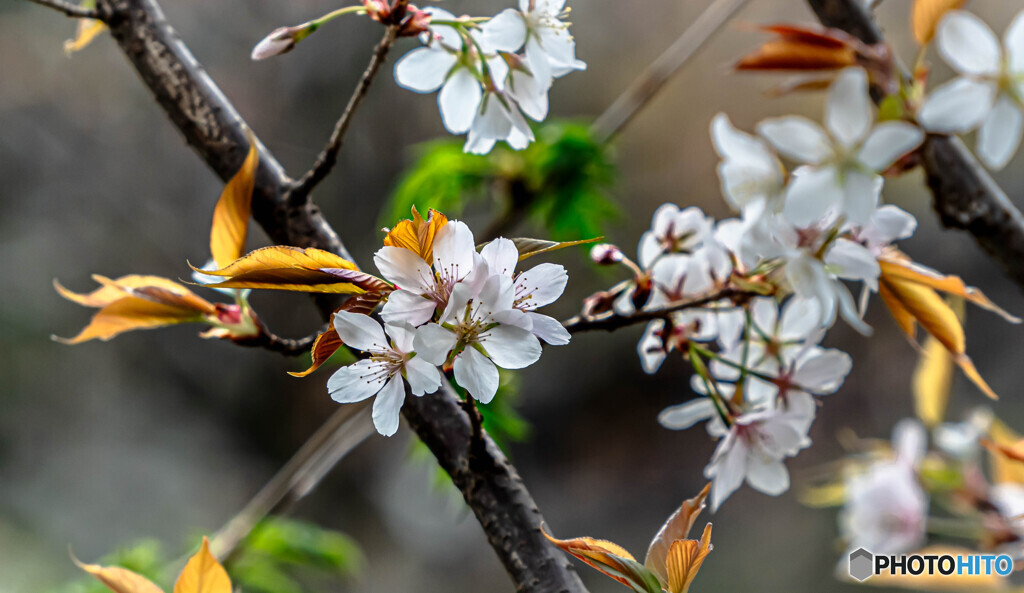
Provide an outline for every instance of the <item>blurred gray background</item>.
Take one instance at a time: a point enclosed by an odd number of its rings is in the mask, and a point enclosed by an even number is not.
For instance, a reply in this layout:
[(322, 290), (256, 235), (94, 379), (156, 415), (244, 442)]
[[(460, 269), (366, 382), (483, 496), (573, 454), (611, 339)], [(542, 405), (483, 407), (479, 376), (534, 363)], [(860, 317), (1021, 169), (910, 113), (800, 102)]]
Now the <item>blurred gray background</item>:
[[(324, 387), (329, 368), (301, 381), (285, 375), (302, 362), (195, 338), (195, 327), (127, 334), (111, 342), (68, 347), (50, 341), (50, 335), (74, 336), (91, 313), (60, 298), (50, 286), (54, 277), (75, 291), (92, 289), (91, 274), (147, 273), (179, 278), (187, 275), (186, 262), (206, 259), (209, 217), (222, 185), (189, 150), (108, 37), (69, 59), (60, 50), (75, 24), (57, 13), (17, 0), (0, 1), (0, 342), (0, 592), (44, 591), (78, 575), (66, 550), (88, 561), (141, 537), (156, 537), (177, 552), (190, 534), (214, 532), (242, 506), (335, 407)], [(656, 377), (642, 374), (634, 349), (642, 327), (614, 333), (578, 335), (570, 347), (547, 349), (540, 363), (522, 372), (521, 413), (534, 425), (529, 441), (512, 446), (512, 457), (557, 535), (608, 537), (640, 555), (664, 517), (704, 485), (701, 473), (715, 445), (700, 428), (678, 434), (658, 428), (657, 411), (690, 398), (686, 364), (671, 360)], [(168, 18), (237, 108), (293, 175), (303, 171), (319, 151), (369, 56), (380, 29), (356, 17), (333, 22), (288, 56), (256, 64), (247, 58), (254, 43), (278, 25), (300, 23), (338, 6), (325, 0), (165, 1)], [(408, 462), (411, 434), (406, 429), (390, 440), (375, 435), (346, 459), (294, 514), (350, 534), (363, 545), (369, 562), (361, 579), (331, 585), (336, 591), (512, 591), (473, 517), (431, 486), (429, 466)], [(629, 216), (612, 226), (608, 238), (631, 251), (654, 209), (664, 201), (700, 205), (716, 217), (729, 214), (720, 196), (707, 125), (716, 112), (726, 110), (738, 126), (749, 129), (763, 117), (798, 111), (819, 119), (824, 97), (818, 93), (769, 100), (761, 93), (780, 78), (730, 74), (728, 64), (762, 39), (734, 24), (724, 28), (623, 134), (616, 150), (622, 173), (614, 194)], [(840, 550), (834, 511), (803, 508), (792, 491), (777, 499), (743, 488), (714, 517), (714, 547), (694, 590), (845, 591), (854, 587), (832, 581)], [(315, 197), (359, 261), (368, 262), (379, 243), (378, 216), (399, 173), (412, 161), (412, 144), (444, 135), (434, 98), (406, 92), (382, 74), (352, 127), (335, 172)], [(578, 54), (591, 68), (558, 81), (552, 93), (552, 117), (594, 117), (701, 12), (706, 0), (572, 1)], [(797, 486), (810, 469), (842, 455), (836, 433), (847, 426), (860, 435), (886, 438), (896, 420), (911, 413), (909, 375), (917, 356), (876, 301), (867, 316), (877, 335), (867, 340), (840, 325), (827, 340), (854, 355), (855, 369), (840, 392), (826, 399), (811, 433), (816, 445), (788, 463)], [(885, 198), (920, 216), (919, 231), (904, 249), (923, 263), (960, 275), (1014, 313), (1024, 313), (1024, 298), (966, 235), (940, 229), (918, 171), (887, 185)], [(970, 310), (968, 350), (1002, 400), (993, 407), (1003, 418), (1022, 426), (1020, 329), (982, 311)], [(305, 296), (259, 294), (253, 300), (271, 327), (286, 335), (304, 335), (319, 323)], [(583, 297), (617, 279), (587, 267), (581, 256), (564, 252), (555, 259), (570, 266), (570, 290), (550, 311), (560, 318), (574, 313)], [(802, 1), (752, 0), (736, 22), (815, 21)], [(906, 60), (912, 57), (906, 1), (890, 0), (879, 10), (891, 39)], [(976, 0), (971, 7), (1000, 32), (1021, 3)], [(950, 412), (954, 418), (984, 401), (983, 396), (958, 376)], [(442, 3), (455, 13), (494, 14), (510, 2), (461, 0)], [(1020, 158), (995, 177), (1017, 199), (1024, 181)], [(581, 564), (582, 577), (595, 593), (624, 589)], [(403, 39), (390, 62), (416, 44)], [(266, 242), (257, 229), (252, 246)]]

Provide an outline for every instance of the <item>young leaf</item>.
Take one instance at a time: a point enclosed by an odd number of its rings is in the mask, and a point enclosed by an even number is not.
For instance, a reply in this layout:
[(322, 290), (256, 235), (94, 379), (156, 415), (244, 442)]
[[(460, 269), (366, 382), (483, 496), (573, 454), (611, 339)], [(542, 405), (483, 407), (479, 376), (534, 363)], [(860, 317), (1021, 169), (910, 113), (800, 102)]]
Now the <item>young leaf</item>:
[(259, 150), (253, 134), (247, 131), (249, 146), (248, 153), (241, 167), (224, 187), (214, 211), (210, 237), (210, 251), (217, 266), (224, 268), (244, 254), (253, 193), (255, 185), (255, 179), (259, 164)]
[(231, 582), (226, 571), (210, 552), (208, 538), (204, 537), (199, 551), (190, 558), (175, 584), (174, 593), (232, 593)]
[(95, 564), (85, 564), (73, 558), (76, 565), (83, 570), (93, 576), (114, 593), (164, 593), (159, 587), (143, 576), (127, 569), (115, 566), (106, 567)]
[(914, 0), (911, 17), (913, 35), (919, 45), (926, 45), (933, 39), (938, 25), (942, 18), (948, 11), (958, 9), (965, 4), (967, 0)]
[(358, 270), (355, 264), (333, 253), (313, 248), (304, 249), (285, 246), (272, 246), (255, 250), (220, 270), (200, 272), (210, 275), (226, 278), (223, 282), (206, 285), (215, 288), (251, 288), (339, 294), (358, 294), (391, 290), (391, 285), (376, 277)]
[(857, 64), (861, 44), (840, 31), (780, 24), (762, 27), (762, 31), (774, 34), (778, 37), (765, 43), (756, 50), (742, 57), (735, 67), (739, 71), (760, 70), (812, 71), (837, 70)]
[(428, 263), (433, 261), (432, 255), (434, 239), (438, 231), (446, 225), (448, 221), (447, 216), (431, 208), (425, 221), (414, 205), (411, 210), (413, 219), (399, 221), (392, 229), (385, 229), (387, 233), (382, 243), (386, 246), (403, 247), (415, 253)]
[(1014, 324), (1022, 322), (1019, 318), (1010, 314), (995, 304), (977, 288), (967, 286), (961, 278), (951, 275), (943, 275), (936, 271), (916, 263), (900, 252), (894, 252), (879, 259), (879, 264), (883, 275), (926, 286), (944, 293), (962, 298), (974, 304), (999, 315), (1009, 322)]
[(666, 568), (666, 564), (671, 546), (675, 541), (686, 539), (698, 517), (706, 505), (705, 501), (710, 491), (711, 484), (707, 484), (698, 495), (683, 502), (681, 506), (674, 512), (662, 526), (650, 543), (644, 562), (646, 567), (660, 577), (663, 582), (668, 582), (668, 574)]
[(667, 559), (668, 587), (669, 593), (687, 593), (704, 560), (711, 550), (710, 538), (713, 524), (707, 523), (700, 540), (677, 540), (672, 543)]
[(538, 239), (526, 238), (515, 238), (511, 240), (515, 245), (519, 253), (519, 262), (534, 256), (574, 246), (592, 243), (599, 241), (604, 237), (597, 237), (591, 239), (562, 242), (550, 241)]
[(615, 580), (631, 588), (637, 593), (660, 593), (662, 589), (657, 577), (645, 567), (637, 562), (629, 552), (612, 542), (586, 537), (559, 540), (548, 534), (542, 527), (542, 531), (546, 538), (561, 549)]
[(1012, 430), (1003, 422), (995, 420), (989, 428), (989, 440), (983, 440), (982, 444), (989, 450), (989, 460), (993, 483), (1024, 483), (1024, 440), (1021, 435)]
[[(66, 40), (63, 47), (65, 54), (70, 57), (72, 54), (81, 50), (88, 46), (98, 35), (107, 29), (106, 24), (99, 20), (95, 19), (78, 19), (74, 38)], [(79, 5), (85, 9), (94, 9), (96, 6), (96, 0), (83, 0)]]
[[(912, 383), (916, 415), (929, 428), (933, 428), (943, 422), (954, 375), (953, 357), (935, 337), (928, 335), (913, 376)], [(962, 322), (964, 313), (962, 300), (957, 298), (953, 305), (958, 317)]]

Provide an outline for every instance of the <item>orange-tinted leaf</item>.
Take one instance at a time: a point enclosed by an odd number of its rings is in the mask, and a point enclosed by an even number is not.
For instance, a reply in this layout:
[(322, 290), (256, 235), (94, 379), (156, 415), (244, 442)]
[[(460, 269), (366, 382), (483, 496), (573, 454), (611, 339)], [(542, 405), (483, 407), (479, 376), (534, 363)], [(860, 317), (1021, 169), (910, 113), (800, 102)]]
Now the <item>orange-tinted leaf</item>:
[(989, 451), (989, 463), (993, 483), (1013, 483), (1024, 484), (1024, 438), (999, 420), (994, 420), (989, 429), (989, 438), (981, 442)]
[(903, 306), (897, 298), (886, 287), (884, 283), (880, 283), (879, 288), (879, 293), (884, 303), (894, 318), (898, 326), (907, 337), (913, 341), (916, 337), (916, 319)]
[(102, 308), (93, 317), (89, 325), (76, 336), (69, 339), (54, 337), (57, 341), (71, 345), (94, 339), (106, 341), (122, 333), (134, 330), (151, 329), (184, 323), (201, 322), (205, 320), (203, 315), (193, 310), (186, 310), (134, 297), (126, 297)]
[(515, 245), (519, 253), (519, 262), (533, 256), (574, 246), (588, 244), (599, 241), (604, 237), (597, 237), (592, 239), (563, 242), (559, 242), (528, 238), (515, 238), (511, 239)]
[(668, 575), (666, 571), (666, 561), (673, 541), (686, 539), (695, 522), (705, 506), (705, 501), (711, 488), (708, 483), (696, 497), (684, 501), (662, 526), (650, 543), (645, 559), (644, 565), (653, 572), (664, 582), (668, 582)]
[(137, 288), (145, 286), (175, 286), (183, 288), (179, 284), (163, 277), (140, 275), (131, 275), (123, 276), (112, 281), (101, 276), (96, 275), (92, 277), (103, 286), (87, 294), (75, 293), (62, 286), (58, 281), (54, 279), (54, 287), (60, 295), (69, 300), (83, 306), (97, 308), (102, 307), (127, 296), (127, 289)]
[(557, 539), (547, 533), (542, 527), (542, 531), (546, 538), (561, 549), (577, 558), (606, 575), (639, 593), (658, 593), (661, 588), (656, 576), (643, 566), (638, 563), (628, 551), (612, 542), (586, 537), (582, 537), (565, 540)]
[(174, 593), (232, 593), (231, 583), (228, 574), (209, 550), (209, 540), (204, 536), (200, 550), (193, 556), (189, 560), (179, 577), (174, 588)]
[(384, 229), (387, 233), (383, 241), (383, 245), (406, 248), (417, 254), (427, 262), (432, 263), (433, 242), (438, 231), (446, 225), (448, 220), (444, 214), (432, 209), (428, 212), (428, 219), (424, 220), (413, 205), (412, 212), (413, 220), (402, 220), (391, 229)]
[[(334, 327), (332, 315), (328, 328), (316, 338), (311, 349), (311, 366), (303, 372), (290, 372), (289, 374), (296, 377), (305, 377), (317, 370), (322, 365), (344, 345)], [(334, 312), (342, 311), (370, 315), (384, 299), (387, 293), (377, 292), (372, 292), (363, 294), (350, 296), (342, 306)]]
[(914, 0), (911, 17), (914, 37), (919, 45), (926, 45), (933, 39), (938, 25), (942, 18), (948, 11), (958, 9), (965, 4), (967, 0)]
[(105, 567), (94, 564), (84, 564), (73, 558), (76, 565), (83, 570), (93, 576), (114, 593), (164, 593), (159, 587), (144, 577), (127, 569), (119, 567)]
[(251, 207), (251, 203), (259, 161), (259, 153), (258, 146), (251, 132), (247, 131), (247, 137), (250, 145), (248, 153), (241, 167), (224, 187), (213, 214), (210, 239), (210, 250), (214, 260), (218, 266), (223, 268), (241, 257), (244, 253)]
[[(75, 38), (64, 41), (63, 50), (68, 56), (85, 48), (101, 33), (107, 29), (106, 24), (99, 20), (93, 19), (79, 19), (76, 26)], [(80, 4), (84, 8), (95, 8), (95, 0), (90, 0)]]
[(133, 285), (109, 279), (99, 275), (93, 275), (93, 279), (107, 287), (122, 290), (126, 295), (184, 310), (190, 310), (206, 315), (217, 315), (217, 307), (174, 281), (157, 277), (155, 281)]
[(391, 285), (372, 275), (359, 271), (355, 264), (330, 252), (312, 248), (304, 249), (285, 246), (273, 246), (255, 250), (220, 270), (202, 272), (211, 275), (226, 278), (223, 282), (206, 286), (221, 288), (251, 288), (339, 294), (358, 294), (391, 290)]
[(925, 344), (912, 378), (912, 387), (916, 415), (926, 427), (933, 428), (939, 425), (944, 419), (954, 374), (953, 357), (938, 340), (929, 336)]
[(880, 258), (879, 263), (883, 275), (893, 278), (897, 278), (923, 285), (948, 294), (962, 298), (985, 309), (998, 314), (1011, 323), (1020, 323), (1020, 319), (1010, 314), (999, 307), (984, 295), (979, 289), (968, 286), (959, 277), (951, 275), (943, 275), (936, 271), (913, 262), (900, 252), (896, 251)]
[(834, 76), (829, 75), (821, 76), (814, 75), (808, 76), (795, 77), (769, 88), (766, 93), (769, 97), (776, 98), (795, 92), (816, 91), (823, 91), (828, 89), (834, 81)]
[(762, 31), (775, 34), (784, 39), (824, 48), (836, 48), (849, 47), (857, 41), (841, 30), (780, 23), (757, 27)]
[(762, 70), (836, 70), (857, 64), (857, 53), (849, 47), (826, 47), (804, 43), (800, 41), (788, 39), (768, 41), (754, 51), (742, 57), (734, 67), (739, 71)]
[(677, 540), (672, 543), (667, 560), (667, 581), (669, 593), (686, 593), (698, 573), (703, 561), (711, 550), (711, 544), (710, 540), (713, 524), (707, 523), (700, 540)]

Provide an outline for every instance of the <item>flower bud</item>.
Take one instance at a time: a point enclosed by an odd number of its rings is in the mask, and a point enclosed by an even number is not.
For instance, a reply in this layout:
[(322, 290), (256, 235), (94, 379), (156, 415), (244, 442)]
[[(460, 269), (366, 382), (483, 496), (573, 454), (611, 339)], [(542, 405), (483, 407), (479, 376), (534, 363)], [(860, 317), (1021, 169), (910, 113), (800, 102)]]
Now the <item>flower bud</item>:
[(622, 262), (625, 257), (618, 247), (612, 244), (602, 243), (594, 246), (590, 252), (590, 258), (596, 263), (600, 265), (614, 265)]
[(307, 31), (305, 35), (300, 34), (300, 31), (305, 32), (306, 27), (281, 27), (275, 30), (257, 44), (252, 51), (251, 55), (251, 59), (255, 61), (264, 59), (286, 53), (292, 50), (301, 39), (308, 35)]

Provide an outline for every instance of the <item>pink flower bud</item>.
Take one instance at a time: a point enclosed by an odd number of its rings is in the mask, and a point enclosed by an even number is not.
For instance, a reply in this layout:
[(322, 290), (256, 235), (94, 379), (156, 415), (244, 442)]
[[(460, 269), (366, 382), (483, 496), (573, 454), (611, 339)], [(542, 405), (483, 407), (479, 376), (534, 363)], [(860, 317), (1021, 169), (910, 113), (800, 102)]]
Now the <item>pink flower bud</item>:
[(617, 246), (605, 243), (595, 245), (590, 252), (590, 256), (593, 261), (600, 265), (614, 265), (622, 262), (624, 258), (623, 254)]
[(295, 27), (280, 27), (272, 32), (255, 46), (251, 54), (251, 59), (255, 61), (264, 59), (286, 53), (292, 50), (296, 45), (298, 40), (295, 35), (297, 31)]

